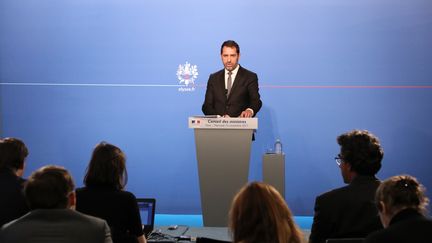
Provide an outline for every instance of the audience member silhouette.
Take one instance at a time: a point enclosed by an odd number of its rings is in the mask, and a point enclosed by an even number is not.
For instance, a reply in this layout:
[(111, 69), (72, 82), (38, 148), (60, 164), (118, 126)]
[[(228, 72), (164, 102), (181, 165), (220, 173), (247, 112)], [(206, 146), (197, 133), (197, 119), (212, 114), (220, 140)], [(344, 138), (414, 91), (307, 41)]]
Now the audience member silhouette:
[(330, 238), (365, 238), (369, 233), (382, 228), (374, 200), (376, 190), (381, 183), (375, 176), (381, 167), (381, 162), (384, 154), (378, 138), (371, 133), (365, 130), (354, 130), (338, 136), (337, 141), (340, 146), (340, 152), (335, 159), (339, 167), (344, 181), (349, 185), (324, 193), (316, 198), (314, 210), (315, 212), (310, 237), (310, 243), (323, 243)]
[(426, 210), (429, 200), (425, 194), (425, 188), (414, 177), (407, 175), (402, 175), (398, 176), (394, 176), (384, 181), (377, 190), (375, 198), (381, 221), (385, 229), (373, 233), (368, 236), (365, 241), (367, 243), (413, 243), (428, 243), (432, 242), (432, 220), (426, 217)]
[(18, 218), (27, 213), (29, 209), (27, 205), (22, 191), (25, 180), (21, 178), (23, 173), (26, 158), (28, 155), (28, 150), (25, 144), (20, 139), (14, 138), (5, 138), (0, 140), (0, 193), (1, 197), (0, 202), (0, 227), (10, 221)]
[(229, 227), (232, 233), (233, 243), (298, 243), (303, 242), (303, 235), (301, 231), (295, 223), (291, 212), (286, 203), (278, 191), (273, 187), (267, 184), (258, 182), (252, 182), (242, 188), (234, 198), (231, 207), (229, 215)]
[(66, 169), (56, 166), (45, 166), (34, 172), (25, 184), (24, 191), (26, 199), (30, 207), (31, 211), (25, 215), (4, 225), (0, 232), (0, 242), (15, 243), (30, 242), (59, 243), (111, 243), (110, 231), (108, 225), (104, 220), (94, 217), (82, 214), (71, 209), (75, 204), (75, 200), (74, 183), (71, 176)]
[(110, 227), (114, 243), (137, 242), (142, 243), (146, 241), (142, 228), (141, 220), (136, 198), (132, 193), (124, 190), (127, 180), (126, 160), (125, 155), (119, 148), (111, 144), (104, 142), (100, 142), (95, 148), (88, 166), (84, 180), (85, 187), (77, 189), (77, 210), (84, 213), (105, 219)]

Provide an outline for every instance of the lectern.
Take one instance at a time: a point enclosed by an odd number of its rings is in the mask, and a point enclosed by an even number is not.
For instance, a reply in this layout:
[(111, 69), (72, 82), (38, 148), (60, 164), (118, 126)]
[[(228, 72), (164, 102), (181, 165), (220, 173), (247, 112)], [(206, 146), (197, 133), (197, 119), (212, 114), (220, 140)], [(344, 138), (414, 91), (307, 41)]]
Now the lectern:
[(232, 199), (239, 189), (247, 183), (249, 170), (250, 152), (253, 131), (258, 128), (258, 118), (229, 118), (207, 117), (189, 117), (189, 127), (194, 129), (200, 188), (202, 213), (204, 226), (213, 227), (223, 227), (227, 226), (228, 214)]
[(262, 171), (263, 175), (263, 182), (272, 185), (275, 189), (279, 191), (283, 198), (285, 198), (285, 154), (264, 154), (263, 157)]

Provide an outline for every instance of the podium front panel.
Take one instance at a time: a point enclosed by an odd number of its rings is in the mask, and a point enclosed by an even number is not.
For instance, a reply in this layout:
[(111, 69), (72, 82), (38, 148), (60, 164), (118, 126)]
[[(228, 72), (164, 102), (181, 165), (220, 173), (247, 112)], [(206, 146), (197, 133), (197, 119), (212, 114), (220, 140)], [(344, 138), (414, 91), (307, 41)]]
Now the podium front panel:
[(203, 215), (204, 226), (219, 227), (227, 226), (228, 222), (228, 214), (233, 197), (239, 190), (244, 185), (248, 182), (250, 151), (253, 129), (202, 129), (196, 128), (195, 133), (196, 151), (198, 163), (198, 167), (201, 197), (201, 203)]

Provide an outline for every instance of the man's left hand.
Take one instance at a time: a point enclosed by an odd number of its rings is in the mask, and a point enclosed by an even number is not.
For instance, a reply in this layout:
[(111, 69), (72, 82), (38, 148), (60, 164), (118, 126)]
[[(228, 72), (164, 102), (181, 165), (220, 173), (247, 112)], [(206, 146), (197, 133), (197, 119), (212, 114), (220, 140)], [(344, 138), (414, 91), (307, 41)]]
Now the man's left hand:
[(240, 114), (241, 119), (242, 118), (249, 118), (253, 116), (253, 114), (251, 110), (248, 109), (244, 111)]

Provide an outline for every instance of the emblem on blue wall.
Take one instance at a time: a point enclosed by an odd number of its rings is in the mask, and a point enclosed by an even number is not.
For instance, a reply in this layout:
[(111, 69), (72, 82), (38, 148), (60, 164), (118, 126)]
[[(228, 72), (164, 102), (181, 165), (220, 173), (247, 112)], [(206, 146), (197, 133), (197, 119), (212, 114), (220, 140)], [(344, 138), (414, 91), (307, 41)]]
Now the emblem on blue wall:
[(197, 79), (198, 75), (198, 69), (197, 65), (193, 65), (188, 62), (184, 63), (186, 64), (180, 64), (178, 67), (176, 74), (180, 84), (184, 85), (184, 86), (177, 89), (181, 92), (187, 92), (194, 91), (195, 89), (195, 80)]

